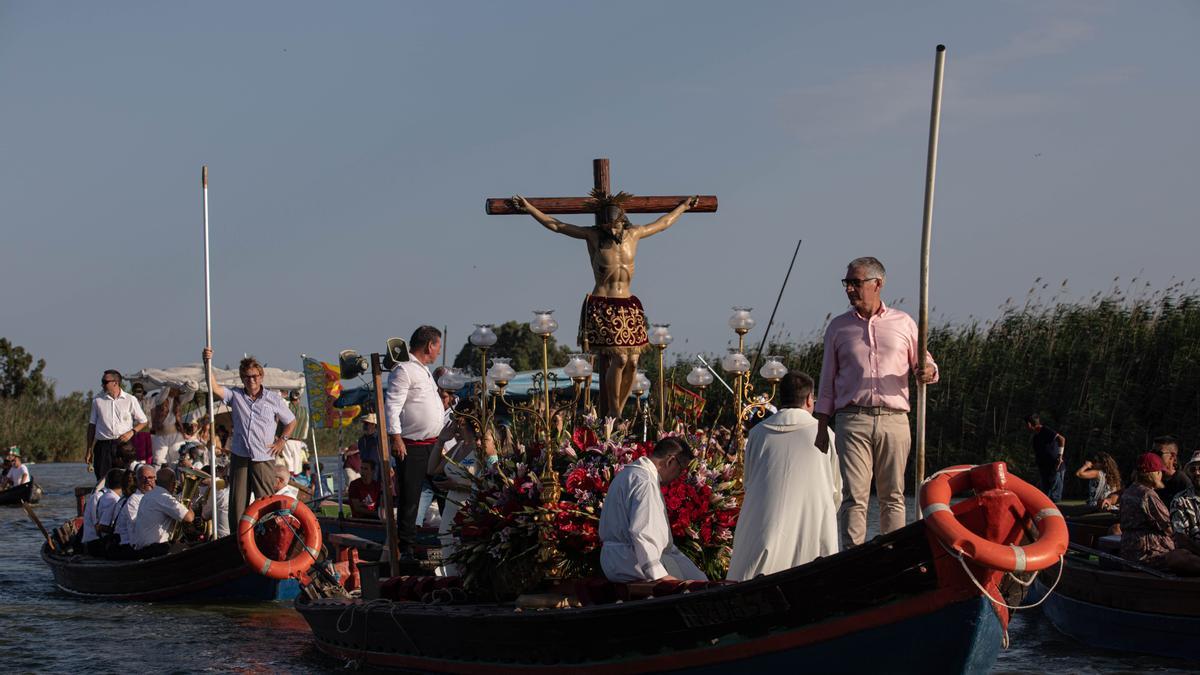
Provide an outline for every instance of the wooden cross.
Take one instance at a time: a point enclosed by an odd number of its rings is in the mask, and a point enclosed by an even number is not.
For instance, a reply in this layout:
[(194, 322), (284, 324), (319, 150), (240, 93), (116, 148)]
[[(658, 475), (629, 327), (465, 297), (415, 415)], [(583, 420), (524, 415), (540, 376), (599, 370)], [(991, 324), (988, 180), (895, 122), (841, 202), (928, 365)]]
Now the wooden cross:
[[(563, 197), (559, 198), (527, 198), (531, 204), (546, 214), (573, 214), (594, 213), (596, 225), (601, 225), (606, 222), (607, 214), (595, 208), (590, 197)], [(692, 195), (680, 196), (634, 196), (622, 205), (625, 213), (668, 213)], [(607, 158), (593, 159), (594, 187), (606, 194), (611, 194), (609, 162)], [(513, 206), (509, 198), (487, 198), (485, 210), (488, 215), (528, 215)], [(701, 195), (696, 206), (689, 209), (688, 213), (711, 213), (717, 211), (718, 203), (716, 195)]]

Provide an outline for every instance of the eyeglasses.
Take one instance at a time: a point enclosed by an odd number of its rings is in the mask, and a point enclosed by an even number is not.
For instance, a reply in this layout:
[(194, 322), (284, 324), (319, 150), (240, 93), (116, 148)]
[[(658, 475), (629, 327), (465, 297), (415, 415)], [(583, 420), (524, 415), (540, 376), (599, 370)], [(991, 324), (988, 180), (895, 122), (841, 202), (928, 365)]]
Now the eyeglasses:
[(139, 481), (144, 482), (152, 482), (156, 481), (156, 477), (154, 476), (141, 476), (140, 478), (139, 476)]
[(119, 382), (119, 380), (109, 379), (102, 379), (102, 384), (117, 383)]
[(263, 375), (259, 374), (242, 374), (241, 377), (244, 380), (259, 380), (263, 379)]
[(864, 283), (871, 281), (876, 281), (880, 278), (852, 279), (849, 278), (841, 280), (841, 283), (844, 288), (848, 289), (852, 287), (857, 288), (861, 288)]

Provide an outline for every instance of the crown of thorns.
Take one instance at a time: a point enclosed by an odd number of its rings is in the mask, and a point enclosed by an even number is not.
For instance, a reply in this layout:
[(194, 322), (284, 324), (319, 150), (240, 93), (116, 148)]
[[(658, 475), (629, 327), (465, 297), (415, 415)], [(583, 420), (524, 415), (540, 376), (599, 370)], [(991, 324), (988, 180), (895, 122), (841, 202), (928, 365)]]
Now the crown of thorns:
[(590, 193), (590, 197), (586, 202), (587, 206), (592, 209), (599, 210), (614, 206), (623, 209), (633, 195), (622, 190), (613, 196), (598, 188), (594, 188)]

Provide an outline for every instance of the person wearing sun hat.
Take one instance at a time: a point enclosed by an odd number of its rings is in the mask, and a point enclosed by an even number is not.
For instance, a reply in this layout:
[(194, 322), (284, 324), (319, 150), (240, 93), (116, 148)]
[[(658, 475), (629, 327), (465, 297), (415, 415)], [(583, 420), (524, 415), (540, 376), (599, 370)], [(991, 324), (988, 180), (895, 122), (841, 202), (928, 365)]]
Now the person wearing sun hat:
[(1163, 486), (1162, 476), (1165, 466), (1160, 455), (1149, 452), (1138, 456), (1133, 483), (1122, 494), (1120, 502), (1120, 522), (1122, 534), (1120, 553), (1124, 559), (1182, 575), (1200, 576), (1200, 556), (1185, 548), (1177, 548), (1169, 512), (1155, 490)]
[(1200, 484), (1200, 451), (1196, 451), (1191, 457), (1190, 461), (1182, 468), (1182, 472), (1191, 480), (1191, 485), (1174, 497), (1170, 504), (1170, 515), (1176, 546), (1200, 554), (1200, 496), (1197, 492), (1196, 485)]
[(17, 446), (10, 446), (6, 455), (11, 464), (3, 479), (3, 488), (14, 487), (27, 483), (31, 480), (28, 467), (24, 466), (20, 448)]

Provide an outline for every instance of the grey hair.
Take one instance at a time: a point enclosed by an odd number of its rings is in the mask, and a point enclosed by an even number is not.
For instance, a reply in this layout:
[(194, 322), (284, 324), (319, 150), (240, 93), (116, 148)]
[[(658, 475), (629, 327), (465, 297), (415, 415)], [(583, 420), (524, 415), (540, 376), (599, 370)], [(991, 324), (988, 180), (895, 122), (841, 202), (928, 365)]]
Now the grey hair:
[(877, 258), (869, 256), (855, 258), (848, 265), (849, 268), (862, 270), (871, 277), (876, 277), (882, 280), (886, 278), (886, 271), (883, 264)]

